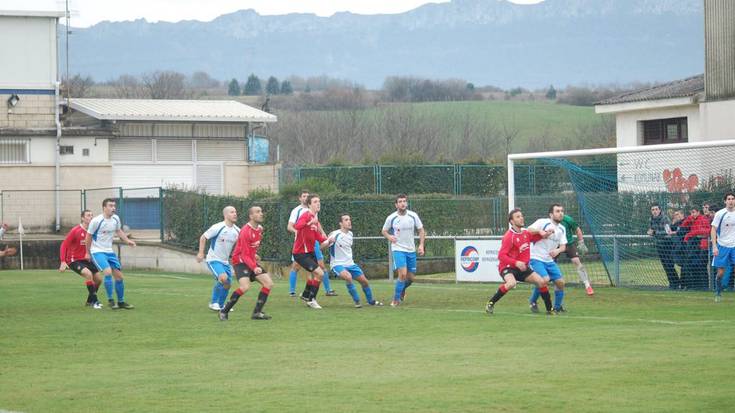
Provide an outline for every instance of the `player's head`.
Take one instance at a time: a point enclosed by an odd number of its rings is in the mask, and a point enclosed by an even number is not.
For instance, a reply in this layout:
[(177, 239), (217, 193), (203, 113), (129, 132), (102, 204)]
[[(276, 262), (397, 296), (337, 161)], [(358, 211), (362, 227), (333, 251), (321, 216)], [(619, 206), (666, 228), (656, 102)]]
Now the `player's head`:
[(102, 203), (103, 211), (103, 212), (106, 216), (110, 216), (115, 213), (116, 209), (116, 202), (114, 199), (110, 198), (105, 198)]
[(508, 215), (508, 220), (511, 225), (518, 228), (523, 227), (525, 223), (524, 221), (524, 217), (522, 213), (520, 208), (516, 208), (512, 210), (511, 210)]
[(307, 199), (309, 196), (309, 190), (305, 189), (302, 189), (299, 196), (299, 200), (302, 206), (307, 206)]
[(341, 229), (350, 230), (352, 229), (351, 218), (352, 217), (348, 214), (344, 214), (344, 213), (340, 215), (340, 219), (339, 223)]
[(318, 195), (316, 194), (309, 194), (307, 200), (306, 206), (313, 212), (316, 213), (320, 211), (320, 199)]
[(650, 208), (651, 214), (654, 217), (658, 217), (661, 213), (661, 208), (659, 204), (655, 203), (653, 204), (652, 204)]
[(395, 205), (396, 209), (400, 212), (405, 212), (408, 206), (408, 198), (406, 194), (398, 194), (395, 199)]
[(725, 207), (729, 209), (731, 209), (735, 208), (735, 193), (731, 192), (729, 192), (724, 195), (723, 199), (725, 203)]
[(263, 212), (261, 207), (259, 206), (251, 206), (248, 211), (249, 219), (254, 222), (259, 224), (263, 222), (264, 213)]
[(561, 222), (564, 216), (564, 209), (562, 205), (557, 203), (555, 203), (550, 206), (548, 211), (550, 219), (555, 222), (557, 223)]
[(89, 225), (93, 217), (92, 213), (90, 210), (86, 209), (82, 211), (81, 210), (80, 216), (82, 224), (83, 222), (85, 225)]
[(235, 223), (237, 220), (237, 212), (234, 206), (226, 206), (222, 211), (223, 216), (224, 220), (231, 223)]

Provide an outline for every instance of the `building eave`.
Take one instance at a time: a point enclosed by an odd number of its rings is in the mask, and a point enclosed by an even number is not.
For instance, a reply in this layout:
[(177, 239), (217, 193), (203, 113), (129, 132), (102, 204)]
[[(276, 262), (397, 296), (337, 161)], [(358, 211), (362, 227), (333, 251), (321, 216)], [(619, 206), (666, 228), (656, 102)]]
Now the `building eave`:
[(699, 101), (698, 96), (691, 96), (689, 97), (685, 97), (666, 99), (653, 100), (613, 104), (599, 105), (595, 105), (595, 113), (600, 114), (605, 114), (635, 111), (651, 110), (656, 109), (675, 107), (696, 105)]

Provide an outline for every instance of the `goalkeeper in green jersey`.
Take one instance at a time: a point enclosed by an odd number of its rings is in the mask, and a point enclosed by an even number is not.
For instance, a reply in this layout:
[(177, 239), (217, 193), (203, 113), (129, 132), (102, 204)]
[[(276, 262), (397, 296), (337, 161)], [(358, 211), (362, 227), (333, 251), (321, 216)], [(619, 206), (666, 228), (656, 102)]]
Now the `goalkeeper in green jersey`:
[[(580, 280), (584, 283), (587, 295), (591, 296), (594, 295), (594, 291), (592, 287), (585, 267), (581, 261), (579, 254), (585, 255), (588, 249), (584, 243), (583, 233), (581, 229), (571, 216), (565, 214), (561, 222), (566, 230), (567, 243), (566, 254), (575, 266), (579, 275)], [(576, 236), (576, 243), (573, 241)]]

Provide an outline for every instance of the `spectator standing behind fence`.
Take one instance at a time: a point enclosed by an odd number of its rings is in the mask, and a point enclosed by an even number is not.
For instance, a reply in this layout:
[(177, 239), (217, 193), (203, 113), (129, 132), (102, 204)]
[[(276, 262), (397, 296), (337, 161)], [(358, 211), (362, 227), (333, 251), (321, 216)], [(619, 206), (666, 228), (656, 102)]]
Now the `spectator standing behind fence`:
[(674, 256), (672, 248), (672, 241), (670, 235), (672, 231), (669, 217), (662, 213), (661, 206), (654, 203), (651, 207), (651, 215), (649, 227), (647, 234), (654, 237), (656, 248), (658, 255), (667, 277), (670, 289), (678, 289), (680, 284), (679, 274), (676, 272), (675, 265)]
[(673, 214), (672, 222), (670, 226), (671, 230), (670, 235), (672, 257), (675, 264), (679, 265), (679, 269), (680, 275), (678, 288), (683, 289), (687, 277), (685, 271), (684, 272), (686, 255), (685, 246), (683, 239), (688, 231), (688, 228), (682, 225), (685, 217), (682, 210), (676, 210)]
[(686, 246), (685, 267), (688, 283), (684, 285), (691, 288), (703, 289), (707, 287), (708, 283), (707, 269), (708, 247), (708, 238), (710, 230), (710, 222), (708, 218), (701, 214), (700, 208), (695, 206), (691, 208), (689, 216), (681, 224), (689, 229), (683, 239)]

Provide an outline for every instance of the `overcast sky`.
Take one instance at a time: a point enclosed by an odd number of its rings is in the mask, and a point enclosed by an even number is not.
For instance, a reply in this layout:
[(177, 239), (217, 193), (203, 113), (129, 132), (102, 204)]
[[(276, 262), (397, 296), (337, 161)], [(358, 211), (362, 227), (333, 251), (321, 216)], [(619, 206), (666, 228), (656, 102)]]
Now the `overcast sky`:
[[(194, 20), (209, 21), (220, 15), (244, 9), (254, 9), (261, 14), (284, 14), (297, 12), (312, 13), (322, 16), (330, 16), (336, 12), (345, 11), (362, 14), (399, 13), (407, 11), (427, 3), (442, 3), (448, 0), (341, 0), (337, 1), (315, 0), (70, 0), (73, 27), (87, 27), (104, 20), (119, 21), (143, 18), (149, 21), (165, 21)], [(0, 0), (0, 9), (15, 10), (64, 10), (64, 0)], [(544, 0), (508, 0), (515, 3), (524, 4), (538, 3)], [(504, 1), (502, 0), (486, 0), (490, 1)]]

